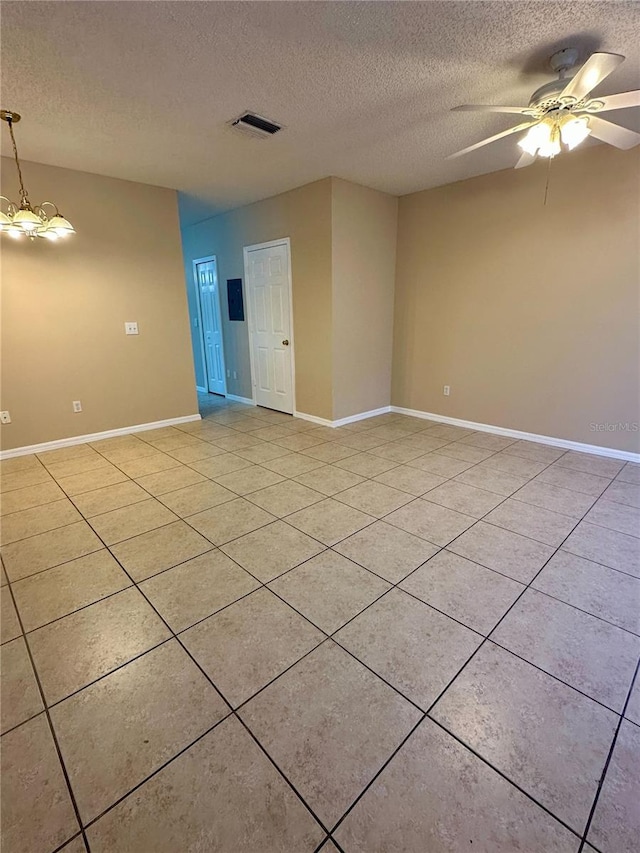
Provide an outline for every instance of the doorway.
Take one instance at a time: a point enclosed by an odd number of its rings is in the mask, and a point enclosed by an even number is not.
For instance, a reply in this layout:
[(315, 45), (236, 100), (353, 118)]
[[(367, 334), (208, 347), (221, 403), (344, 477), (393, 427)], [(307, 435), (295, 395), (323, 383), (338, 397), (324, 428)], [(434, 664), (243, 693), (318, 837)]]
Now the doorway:
[(226, 380), (220, 298), (216, 258), (212, 256), (193, 261), (194, 275), (197, 289), (203, 363), (206, 381), (206, 390), (211, 393), (226, 395)]
[(253, 394), (257, 405), (292, 414), (295, 408), (294, 355), (291, 273), (290, 268), (290, 242), (288, 237), (280, 240), (244, 247), (244, 264), (247, 298), (250, 354)]

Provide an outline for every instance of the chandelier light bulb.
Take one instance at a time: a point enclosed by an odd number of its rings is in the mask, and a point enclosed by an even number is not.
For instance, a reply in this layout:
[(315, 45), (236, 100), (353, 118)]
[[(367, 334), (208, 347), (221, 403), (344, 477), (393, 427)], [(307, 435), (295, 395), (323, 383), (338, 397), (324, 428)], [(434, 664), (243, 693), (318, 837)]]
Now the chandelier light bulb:
[(562, 142), (566, 145), (569, 150), (572, 150), (589, 136), (591, 132), (588, 122), (588, 118), (584, 117), (577, 118), (571, 117), (561, 126), (561, 134)]
[(522, 150), (534, 157), (538, 151), (551, 143), (552, 129), (546, 121), (542, 121), (529, 129), (526, 135), (517, 143)]

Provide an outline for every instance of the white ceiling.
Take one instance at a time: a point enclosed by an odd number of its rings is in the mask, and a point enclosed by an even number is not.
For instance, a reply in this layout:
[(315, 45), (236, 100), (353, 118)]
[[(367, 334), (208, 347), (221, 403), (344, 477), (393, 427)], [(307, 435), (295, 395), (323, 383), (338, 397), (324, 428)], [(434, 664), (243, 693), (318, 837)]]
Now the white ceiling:
[[(23, 159), (175, 188), (185, 193), (181, 210), (189, 222), (331, 175), (399, 195), (508, 167), (517, 159), (514, 141), (507, 139), (458, 160), (446, 162), (445, 155), (515, 123), (511, 115), (450, 113), (450, 108), (461, 103), (526, 104), (533, 89), (553, 78), (545, 65), (552, 51), (571, 44), (580, 48), (583, 60), (596, 49), (624, 53), (629, 59), (600, 87), (603, 94), (639, 86), (640, 52), (640, 5), (635, 2), (480, 2), (200, 2), (149, 0), (138, 2), (2, 2), (2, 106), (23, 113), (17, 136)], [(224, 124), (248, 107), (287, 126), (274, 139), (256, 141), (237, 135)], [(638, 109), (609, 115), (636, 129)]]

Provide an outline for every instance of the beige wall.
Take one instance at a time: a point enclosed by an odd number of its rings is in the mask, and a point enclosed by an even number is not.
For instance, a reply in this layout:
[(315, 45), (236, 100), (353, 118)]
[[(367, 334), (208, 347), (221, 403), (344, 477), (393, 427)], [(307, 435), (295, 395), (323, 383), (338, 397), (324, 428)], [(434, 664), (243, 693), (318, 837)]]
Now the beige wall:
[[(292, 297), (294, 320), (296, 389), (296, 407), (298, 411), (328, 419), (332, 417), (331, 291), (332, 272), (331, 257), (331, 179), (328, 178), (212, 218), (182, 229), (185, 273), (193, 317), (197, 314), (197, 297), (193, 279), (192, 260), (216, 255), (221, 292), (226, 368), (232, 375), (227, 380), (227, 393), (248, 398), (252, 395), (247, 322), (229, 321), (226, 297), (226, 279), (239, 277), (244, 280), (243, 247), (287, 237), (291, 240)], [(204, 386), (198, 330), (194, 330), (194, 357), (198, 366), (198, 384)], [(232, 378), (234, 370), (238, 375), (237, 381)]]
[[(589, 424), (639, 421), (639, 237), (640, 159), (638, 149), (624, 152), (603, 145), (562, 156), (551, 164), (548, 204), (543, 206), (546, 170), (544, 161), (524, 170), (509, 170), (402, 197), (399, 206), (392, 401), (396, 405), (529, 432), (631, 451), (640, 449), (637, 431), (594, 432)], [(451, 385), (451, 397), (443, 397), (442, 385)]]
[(333, 351), (333, 418), (338, 419), (390, 405), (397, 216), (398, 199), (392, 196), (339, 179), (333, 179), (332, 189)]
[[(78, 231), (64, 243), (18, 241), (2, 236), (2, 409), (11, 411), (12, 423), (1, 427), (2, 449), (6, 449), (197, 413), (175, 191), (32, 163), (23, 163), (23, 174), (34, 200), (54, 199)], [(2, 193), (15, 199), (18, 195), (13, 162), (2, 158)], [(124, 335), (124, 321), (138, 321), (140, 333), (137, 337)], [(72, 413), (72, 400), (82, 401), (83, 412)]]

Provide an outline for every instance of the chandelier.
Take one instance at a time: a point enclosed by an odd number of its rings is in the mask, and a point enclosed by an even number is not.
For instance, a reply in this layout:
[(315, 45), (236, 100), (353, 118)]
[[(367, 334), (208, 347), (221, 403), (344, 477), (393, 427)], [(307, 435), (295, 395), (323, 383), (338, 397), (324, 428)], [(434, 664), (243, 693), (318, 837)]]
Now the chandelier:
[(16, 239), (26, 236), (33, 240), (38, 236), (53, 241), (76, 232), (69, 221), (61, 215), (57, 207), (53, 202), (45, 201), (38, 205), (33, 206), (30, 201), (24, 185), (13, 129), (13, 125), (19, 121), (21, 117), (18, 113), (6, 110), (0, 110), (0, 118), (8, 124), (18, 176), (20, 189), (20, 203), (13, 202), (5, 196), (0, 196), (0, 202), (6, 202), (6, 211), (0, 208), (0, 231)]

